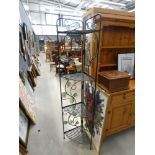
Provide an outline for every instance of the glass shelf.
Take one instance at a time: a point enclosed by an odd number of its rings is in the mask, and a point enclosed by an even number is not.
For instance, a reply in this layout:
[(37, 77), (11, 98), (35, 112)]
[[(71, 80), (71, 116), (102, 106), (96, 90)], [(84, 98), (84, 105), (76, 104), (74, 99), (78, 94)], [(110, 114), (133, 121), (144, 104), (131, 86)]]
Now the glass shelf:
[(96, 80), (92, 77), (87, 75), (88, 74), (82, 73), (76, 73), (72, 74), (62, 75), (62, 77), (68, 80), (81, 81), (92, 81)]
[(72, 104), (65, 106), (61, 107), (63, 108), (63, 112), (67, 110), (71, 115), (72, 110), (73, 111), (75, 112), (73, 113), (77, 115), (75, 116), (82, 116), (84, 118), (88, 117), (88, 110), (87, 112), (85, 103), (81, 102), (73, 104)]

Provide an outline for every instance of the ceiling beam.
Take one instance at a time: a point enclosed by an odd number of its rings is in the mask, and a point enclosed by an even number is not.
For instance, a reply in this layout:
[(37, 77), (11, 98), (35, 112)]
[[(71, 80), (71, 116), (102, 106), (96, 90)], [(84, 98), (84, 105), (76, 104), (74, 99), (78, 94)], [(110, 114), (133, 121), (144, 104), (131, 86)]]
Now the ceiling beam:
[[(29, 1), (28, 3), (30, 4), (35, 4), (40, 5), (49, 6), (49, 4), (52, 5), (60, 6), (60, 5), (67, 8), (71, 9), (75, 9), (76, 8), (68, 5), (61, 4), (56, 2), (51, 2), (53, 1), (50, 2), (43, 0), (39, 1), (38, 0), (38, 4), (37, 2)], [(27, 4), (27, 2), (28, 1), (23, 0), (22, 2), (26, 4)]]
[(68, 5), (65, 5), (65, 4), (52, 1), (41, 0), (41, 2), (43, 2), (56, 5), (61, 6), (59, 5), (69, 8), (74, 9), (76, 8)]

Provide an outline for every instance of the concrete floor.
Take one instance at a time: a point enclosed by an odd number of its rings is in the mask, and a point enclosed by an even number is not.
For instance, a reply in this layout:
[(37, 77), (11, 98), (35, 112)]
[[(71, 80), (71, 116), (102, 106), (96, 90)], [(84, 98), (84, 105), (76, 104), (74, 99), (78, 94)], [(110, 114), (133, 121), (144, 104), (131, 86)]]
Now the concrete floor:
[[(55, 73), (54, 67), (50, 73), (49, 63), (45, 63), (45, 54), (41, 52), (40, 57), (41, 66), (40, 68), (42, 76), (38, 77), (36, 89), (34, 93), (36, 104), (35, 109), (37, 117), (37, 121), (36, 125), (32, 126), (31, 127), (29, 135), (28, 146), (29, 155), (97, 155), (95, 149), (89, 150), (89, 146), (85, 145), (81, 145), (73, 142), (69, 140), (63, 140), (61, 112), (60, 98), (59, 81), (58, 77)], [(102, 145), (101, 151), (101, 155), (134, 155), (135, 149), (135, 144), (134, 140), (135, 134), (134, 129), (132, 129), (113, 135), (106, 139), (106, 140)]]

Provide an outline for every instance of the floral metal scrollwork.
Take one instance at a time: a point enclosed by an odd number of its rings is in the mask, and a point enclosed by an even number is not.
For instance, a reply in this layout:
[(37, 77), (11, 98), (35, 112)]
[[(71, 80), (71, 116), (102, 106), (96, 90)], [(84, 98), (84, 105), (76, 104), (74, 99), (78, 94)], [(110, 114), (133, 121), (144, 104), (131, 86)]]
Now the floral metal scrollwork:
[(77, 21), (72, 23), (71, 24), (71, 20), (67, 19), (65, 19), (63, 20), (64, 26), (65, 26), (67, 31), (71, 30), (69, 31), (73, 30), (76, 30), (80, 28), (80, 22)]
[(85, 25), (87, 25), (87, 29), (91, 30), (95, 30), (96, 28), (96, 24), (94, 23), (89, 22)]
[(67, 124), (72, 126), (76, 126), (80, 124), (81, 110), (81, 104), (77, 104), (79, 105), (75, 105), (65, 108), (63, 112), (65, 117), (64, 122), (64, 124)]
[[(76, 103), (76, 98), (78, 95), (75, 91), (74, 93), (72, 92), (76, 90), (77, 86), (76, 84), (80, 81), (74, 81), (73, 84), (69, 81), (71, 80), (67, 80), (66, 84), (65, 85), (65, 90), (66, 91), (62, 92), (62, 99), (65, 100), (70, 100), (70, 103), (73, 103), (71, 104)], [(69, 89), (70, 90), (67, 89), (68, 87)]]

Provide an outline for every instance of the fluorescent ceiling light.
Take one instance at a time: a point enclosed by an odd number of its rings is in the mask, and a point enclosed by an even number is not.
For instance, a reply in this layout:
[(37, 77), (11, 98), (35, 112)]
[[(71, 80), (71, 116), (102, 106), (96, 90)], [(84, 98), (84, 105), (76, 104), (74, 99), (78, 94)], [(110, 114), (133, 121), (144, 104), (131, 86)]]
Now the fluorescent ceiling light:
[(54, 8), (54, 11), (59, 11), (62, 12), (60, 11), (65, 12), (73, 12), (74, 10), (62, 8)]
[(122, 3), (119, 3), (110, 1), (102, 0), (104, 1), (99, 1), (101, 2), (114, 5), (121, 6), (125, 7), (126, 5)]
[(79, 4), (80, 2), (80, 0), (71, 0), (70, 2), (72, 3)]
[(78, 10), (74, 10), (62, 8), (54, 8), (54, 11), (57, 11), (59, 14), (59, 12), (63, 13), (67, 14), (65, 13), (77, 15), (82, 15), (84, 11)]
[(106, 4), (105, 4), (101, 6), (104, 8), (108, 8), (110, 6)]
[(100, 4), (100, 1), (98, 1), (93, 3), (92, 3), (86, 7), (90, 8)]
[(29, 10), (29, 6), (25, 4), (24, 7), (27, 12)]

